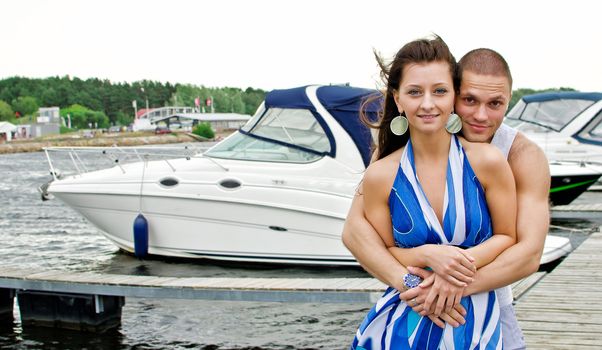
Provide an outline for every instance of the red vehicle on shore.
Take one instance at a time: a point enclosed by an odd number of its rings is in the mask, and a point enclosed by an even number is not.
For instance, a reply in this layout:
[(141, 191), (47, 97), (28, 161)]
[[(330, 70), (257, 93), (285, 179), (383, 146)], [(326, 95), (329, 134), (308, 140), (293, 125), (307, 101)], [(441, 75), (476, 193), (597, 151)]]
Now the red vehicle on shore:
[(168, 134), (173, 132), (167, 127), (165, 126), (158, 126), (155, 130), (155, 134)]

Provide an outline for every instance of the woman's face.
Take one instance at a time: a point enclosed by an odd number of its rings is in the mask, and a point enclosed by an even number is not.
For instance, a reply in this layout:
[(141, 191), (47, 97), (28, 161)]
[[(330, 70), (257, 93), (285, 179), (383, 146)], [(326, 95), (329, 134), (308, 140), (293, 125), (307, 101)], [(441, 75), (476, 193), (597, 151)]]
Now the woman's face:
[(403, 68), (402, 78), (399, 89), (394, 95), (399, 112), (405, 111), (411, 129), (422, 132), (427, 133), (437, 132), (444, 128), (449, 116), (453, 109), (454, 101), (454, 93), (452, 77), (450, 71), (449, 64), (442, 61), (425, 63), (415, 63), (409, 64)]

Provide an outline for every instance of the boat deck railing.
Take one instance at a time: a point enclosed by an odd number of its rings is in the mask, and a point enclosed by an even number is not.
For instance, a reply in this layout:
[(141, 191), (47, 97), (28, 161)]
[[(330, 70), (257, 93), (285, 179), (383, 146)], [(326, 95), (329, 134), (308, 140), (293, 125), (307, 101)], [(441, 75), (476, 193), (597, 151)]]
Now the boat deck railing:
[(123, 165), (136, 162), (144, 162), (160, 160), (166, 162), (173, 171), (177, 171), (170, 160), (181, 158), (190, 159), (197, 157), (203, 157), (203, 151), (207, 148), (190, 145), (183, 145), (185, 146), (120, 147), (116, 146), (108, 147), (45, 147), (44, 150), (50, 169), (50, 173), (55, 180), (71, 175), (81, 175), (88, 172), (96, 170), (104, 169), (110, 166), (118, 166), (124, 174), (126, 170)]
[(549, 164), (560, 164), (558, 165), (567, 164), (572, 164), (577, 165), (583, 167), (590, 167), (600, 171), (602, 171), (602, 154), (599, 156), (590, 156), (584, 157), (580, 159), (548, 159)]

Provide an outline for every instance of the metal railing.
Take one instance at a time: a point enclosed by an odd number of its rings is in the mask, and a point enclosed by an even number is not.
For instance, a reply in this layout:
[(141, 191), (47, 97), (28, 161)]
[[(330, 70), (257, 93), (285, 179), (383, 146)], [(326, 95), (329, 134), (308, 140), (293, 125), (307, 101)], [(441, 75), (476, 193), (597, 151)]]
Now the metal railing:
[(208, 147), (200, 147), (192, 145), (185, 145), (183, 146), (123, 147), (114, 146), (110, 147), (45, 147), (44, 150), (50, 169), (50, 173), (56, 181), (65, 175), (81, 175), (88, 172), (97, 170), (104, 169), (110, 166), (118, 166), (122, 172), (126, 174), (126, 170), (123, 165), (136, 162), (144, 162), (156, 160), (161, 160), (167, 163), (174, 173), (176, 170), (171, 160), (183, 158), (188, 159), (203, 157), (203, 153)]

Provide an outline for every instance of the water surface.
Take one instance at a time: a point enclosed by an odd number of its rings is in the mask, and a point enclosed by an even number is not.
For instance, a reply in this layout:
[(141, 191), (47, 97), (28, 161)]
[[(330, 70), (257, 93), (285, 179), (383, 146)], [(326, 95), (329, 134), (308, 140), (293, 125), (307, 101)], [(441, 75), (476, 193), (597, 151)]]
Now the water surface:
[[(55, 329), (21, 327), (17, 308), (14, 322), (0, 329), (0, 349), (167, 349), (347, 349), (358, 325), (371, 306), (367, 304), (301, 304), (152, 299), (128, 298), (123, 309), (122, 325), (116, 330), (101, 335)], [(217, 276), (240, 277), (367, 277), (366, 273), (357, 268), (308, 268), (259, 265), (223, 264), (199, 260), (153, 259), (141, 261), (130, 255), (122, 253), (93, 226), (72, 210), (56, 200), (41, 202), (37, 187), (50, 179), (48, 167), (44, 153), (0, 154), (0, 231), (2, 264), (44, 270), (89, 271), (102, 273), (188, 277)], [(574, 245), (578, 245), (602, 223), (600, 219), (566, 219), (553, 221), (552, 233), (570, 237)], [(600, 193), (586, 193), (577, 203), (600, 203)]]

